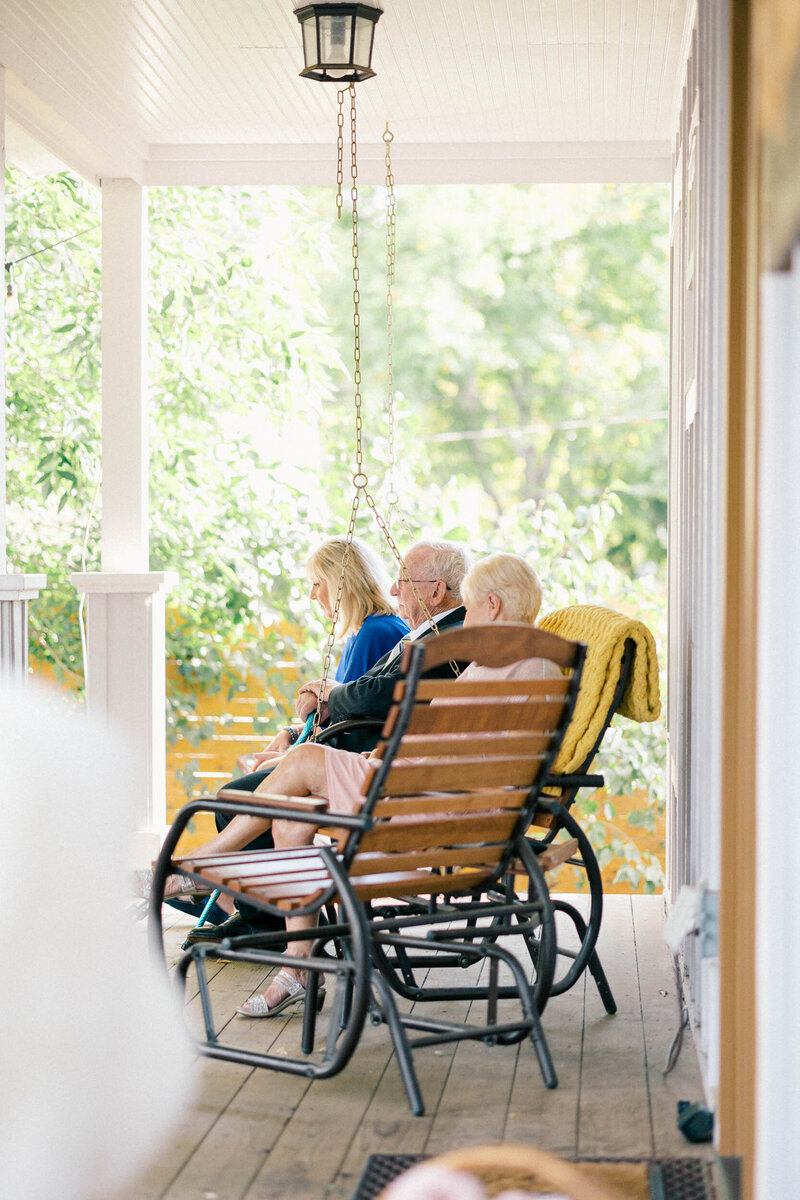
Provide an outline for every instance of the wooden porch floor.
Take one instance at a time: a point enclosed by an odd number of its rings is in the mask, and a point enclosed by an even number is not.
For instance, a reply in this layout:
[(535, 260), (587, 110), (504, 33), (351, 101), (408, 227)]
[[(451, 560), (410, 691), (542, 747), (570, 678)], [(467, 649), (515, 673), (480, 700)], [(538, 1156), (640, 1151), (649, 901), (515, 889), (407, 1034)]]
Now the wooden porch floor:
[[(543, 1022), (560, 1081), (556, 1091), (544, 1089), (531, 1046), (490, 1047), (470, 1042), (419, 1051), (414, 1058), (428, 1111), (421, 1119), (410, 1115), (386, 1027), (368, 1027), (350, 1064), (338, 1077), (312, 1083), (296, 1077), (203, 1059), (198, 1061), (198, 1090), (195, 1102), (158, 1161), (122, 1200), (350, 1200), (370, 1153), (438, 1153), (461, 1145), (508, 1141), (528, 1142), (567, 1156), (612, 1158), (698, 1155), (710, 1158), (710, 1148), (689, 1145), (676, 1128), (676, 1100), (703, 1098), (694, 1047), (688, 1034), (678, 1066), (665, 1081), (661, 1069), (679, 1019), (670, 954), (660, 936), (663, 918), (662, 897), (609, 896), (606, 901), (599, 951), (619, 1008), (616, 1016), (606, 1016), (592, 980), (549, 1002)], [(244, 964), (226, 964), (214, 981), (215, 992), (231, 1010), (259, 984), (258, 969)], [(273, 1053), (294, 1053), (299, 1039), (299, 1019), (248, 1022), (248, 1037), (270, 1038)], [(178, 922), (169, 931), (176, 949), (187, 926)]]

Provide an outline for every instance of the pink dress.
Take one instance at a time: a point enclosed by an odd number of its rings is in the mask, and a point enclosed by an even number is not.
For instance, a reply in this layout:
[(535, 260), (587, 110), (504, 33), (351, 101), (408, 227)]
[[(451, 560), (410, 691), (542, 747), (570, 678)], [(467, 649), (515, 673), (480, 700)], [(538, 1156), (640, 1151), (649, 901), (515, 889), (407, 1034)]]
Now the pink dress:
[[(353, 813), (359, 811), (362, 806), (369, 781), (377, 766), (377, 759), (325, 746), (325, 765), (329, 810), (334, 812)], [(459, 677), (464, 680), (546, 679), (560, 677), (560, 671), (554, 663), (546, 659), (536, 658), (516, 662), (500, 668), (483, 667), (472, 662)]]

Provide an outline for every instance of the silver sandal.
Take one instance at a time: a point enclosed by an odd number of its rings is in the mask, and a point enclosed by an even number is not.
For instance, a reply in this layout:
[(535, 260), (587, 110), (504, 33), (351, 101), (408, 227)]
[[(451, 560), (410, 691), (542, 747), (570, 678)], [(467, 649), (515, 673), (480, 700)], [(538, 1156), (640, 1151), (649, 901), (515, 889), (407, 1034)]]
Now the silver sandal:
[[(264, 994), (251, 997), (245, 1004), (236, 1008), (236, 1012), (247, 1017), (259, 1018), (276, 1016), (288, 1007), (303, 1003), (306, 997), (306, 987), (295, 977), (291, 975), (286, 971), (280, 970), (272, 981), (280, 984), (287, 992), (286, 996), (270, 1007)], [(317, 994), (317, 1011), (321, 1011), (325, 996), (325, 987), (319, 987)]]
[[(133, 895), (145, 900), (149, 900), (152, 889), (154, 874), (152, 867), (142, 869), (135, 869), (132, 873), (132, 881)], [(204, 884), (199, 884), (195, 881), (185, 876), (180, 876), (181, 882), (179, 890), (164, 898), (167, 900), (183, 895), (196, 895), (201, 896), (210, 894), (211, 886)]]

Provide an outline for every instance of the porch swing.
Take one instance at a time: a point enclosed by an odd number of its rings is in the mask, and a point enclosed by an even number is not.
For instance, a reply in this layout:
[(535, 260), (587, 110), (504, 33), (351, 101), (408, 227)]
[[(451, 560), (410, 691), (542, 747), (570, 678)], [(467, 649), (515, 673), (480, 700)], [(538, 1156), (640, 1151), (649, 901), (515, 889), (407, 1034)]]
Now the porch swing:
[[(387, 120), (383, 136), (385, 148), (386, 237), (386, 321), (387, 367), (388, 475), (387, 510), (384, 518), (369, 487), (369, 479), (364, 470), (362, 401), (358, 191), (357, 172), (356, 89), (352, 80), (346, 88), (338, 89), (336, 218), (341, 219), (343, 212), (345, 96), (349, 98), (350, 144), (350, 180), (352, 245), (353, 363), (355, 430), (355, 468), (351, 478), (354, 491), (345, 539), (345, 548), (335, 596), (325, 653), (316, 710), (308, 717), (296, 744), (308, 740), (330, 742), (339, 734), (346, 732), (353, 722), (341, 722), (325, 731), (321, 730), (321, 717), (344, 587), (358, 512), (362, 498), (372, 513), (385, 543), (403, 574), (407, 574), (404, 560), (391, 531), (392, 518), (396, 513), (404, 527), (408, 526), (399, 508), (400, 497), (396, 489), (396, 424), (393, 349), (393, 291), (395, 280), (396, 246), (396, 205), (391, 155), (392, 134)], [(409, 584), (419, 608), (437, 636), (440, 632), (413, 579)], [(451, 663), (454, 676), (459, 674), (458, 664)], [(367, 723), (380, 729), (381, 721)], [(363, 729), (366, 723), (359, 721), (358, 726)]]
[[(555, 972), (545, 991), (536, 962), (543, 949), (537, 933), (524, 937), (535, 969), (537, 1002), (543, 1007), (547, 997), (568, 991), (589, 969), (607, 1014), (616, 1013), (616, 1004), (596, 950), (602, 917), (603, 888), (600, 868), (589, 838), (570, 811), (580, 790), (603, 788), (604, 777), (588, 771), (618, 708), (635, 720), (653, 720), (658, 714), (656, 649), (650, 630), (607, 609), (578, 606), (544, 617), (540, 627), (589, 644), (590, 659), (605, 682), (583, 693), (577, 726), (570, 732), (576, 746), (568, 761), (562, 759), (533, 815), (528, 841), (546, 872), (568, 864), (584, 873), (588, 887), (589, 911), (585, 918), (574, 904), (559, 899), (553, 903), (571, 925), (577, 938), (577, 948), (557, 947), (557, 954), (568, 961), (564, 972)], [(317, 708), (308, 718), (300, 740), (329, 744), (353, 729), (381, 731), (383, 721), (358, 719), (320, 728), (320, 719), (350, 547), (362, 492), (390, 549), (404, 573), (405, 565), (388, 525), (400, 499), (394, 485), (395, 457), (395, 422), (393, 372), (392, 302), (395, 273), (396, 224), (391, 149), (392, 136), (387, 122), (383, 137), (385, 143), (387, 331), (387, 412), (389, 424), (389, 507), (385, 521), (371, 496), (363, 466), (361, 398), (356, 125), (355, 86), (350, 81), (351, 169), (356, 468), (352, 478), (354, 492), (344, 554), (325, 657)], [(448, 998), (463, 994), (464, 989), (438, 988), (432, 996), (429, 989), (416, 987), (413, 970), (442, 964), (440, 956), (406, 954), (403, 960), (385, 961), (385, 966), (393, 969), (397, 990), (409, 1000)], [(344, 91), (338, 91), (337, 186), (337, 214), (342, 217)], [(504, 882), (507, 902), (524, 889), (539, 886), (520, 862)], [(439, 632), (412, 580), (409, 585), (435, 633)], [(635, 673), (639, 703), (632, 704), (629, 696)], [(483, 997), (483, 988), (475, 988), (473, 998)], [(450, 662), (454, 675), (460, 674), (457, 664)]]
[[(362, 497), (372, 512), (384, 539), (404, 574), (405, 565), (389, 526), (400, 499), (395, 487), (395, 430), (392, 305), (395, 276), (396, 221), (391, 154), (392, 135), (387, 124), (384, 132), (386, 183), (387, 403), (389, 426), (389, 508), (384, 519), (369, 488), (369, 480), (363, 468), (362, 420), (356, 110), (356, 94), (352, 76), (347, 88), (338, 90), (337, 183), (337, 214), (341, 220), (343, 208), (345, 96), (349, 96), (351, 166), (354, 400), (356, 437), (352, 501), (343, 558), (331, 620), (316, 708), (309, 716), (299, 739), (328, 744), (356, 728), (381, 730), (384, 721), (349, 720), (321, 728), (322, 710), (355, 525)], [(565, 975), (555, 981), (541, 976), (537, 962), (547, 949), (534, 929), (524, 936), (537, 975), (534, 990), (539, 1007), (544, 1007), (548, 993), (567, 991), (588, 967), (594, 976), (607, 1012), (614, 1012), (616, 1007), (595, 950), (602, 911), (602, 881), (592, 846), (568, 810), (580, 788), (603, 786), (603, 777), (588, 775), (589, 765), (627, 688), (633, 655), (626, 642), (612, 694), (604, 703), (599, 727), (592, 729), (592, 746), (549, 781), (552, 799), (543, 796), (533, 815), (532, 825), (545, 826), (545, 835), (528, 842), (547, 870), (568, 862), (587, 872), (592, 911), (587, 925), (573, 905), (562, 902), (557, 906), (574, 925), (579, 939), (579, 951), (557, 950), (572, 962)], [(392, 961), (385, 957), (384, 966), (394, 977), (392, 986), (408, 999), (437, 999), (428, 988), (418, 988), (413, 976), (414, 968), (431, 966), (428, 955), (418, 950)], [(505, 898), (510, 908), (519, 903), (517, 872), (526, 874), (526, 888), (538, 887), (536, 875), (519, 864), (504, 882)], [(413, 581), (409, 581), (422, 612), (439, 633)], [(464, 989), (436, 989), (440, 998), (464, 994)], [(484, 988), (469, 989), (471, 999), (483, 997)], [(566, 635), (581, 639), (582, 625)], [(559, 831), (567, 835), (567, 841), (554, 845)], [(497, 896), (486, 895), (487, 907), (497, 903)], [(441, 964), (442, 956), (434, 954), (434, 962)], [(455, 675), (459, 673), (456, 663), (450, 663)], [(459, 966), (464, 956), (455, 956)], [(406, 908), (414, 902), (406, 897)], [(578, 615), (581, 610), (564, 610)]]

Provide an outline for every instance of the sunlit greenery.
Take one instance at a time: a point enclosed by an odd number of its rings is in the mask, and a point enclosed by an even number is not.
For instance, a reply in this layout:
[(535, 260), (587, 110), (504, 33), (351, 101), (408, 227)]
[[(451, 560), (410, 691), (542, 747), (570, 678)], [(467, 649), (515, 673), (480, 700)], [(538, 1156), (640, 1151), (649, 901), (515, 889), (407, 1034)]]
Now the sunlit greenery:
[[(400, 518), (393, 525), (400, 542), (425, 533), (464, 538), (475, 552), (506, 547), (530, 556), (545, 580), (547, 608), (585, 601), (618, 604), (661, 630), (664, 605), (666, 474), (667, 195), (663, 186), (554, 186), (399, 189), (398, 244), (393, 310)], [(179, 669), (168, 713), (172, 733), (184, 732), (198, 689), (241, 689), (245, 670), (268, 690), (287, 686), (272, 664), (287, 659), (316, 674), (324, 628), (308, 603), (302, 565), (314, 541), (341, 528), (350, 506), (353, 451), (350, 225), (336, 223), (332, 189), (150, 189), (151, 563), (180, 576), (168, 613), (168, 653)], [(16, 260), (78, 232), (80, 236), (19, 262), (13, 270), (19, 311), (9, 310), (7, 339), (9, 551), (11, 570), (46, 572), (49, 587), (31, 610), (32, 652), (79, 688), (82, 671), (71, 570), (99, 570), (100, 493), (99, 194), (68, 174), (37, 182), (11, 170), (7, 179), (7, 260)], [(387, 457), (384, 198), (380, 189), (361, 192), (361, 308), (365, 465), (379, 506), (385, 505)], [(646, 786), (652, 810), (663, 804), (663, 730), (624, 723), (624, 752), (610, 771), (612, 788)], [(362, 504), (358, 532), (380, 542), (370, 511)], [(630, 870), (644, 877), (653, 867), (630, 857)]]

